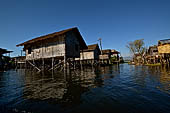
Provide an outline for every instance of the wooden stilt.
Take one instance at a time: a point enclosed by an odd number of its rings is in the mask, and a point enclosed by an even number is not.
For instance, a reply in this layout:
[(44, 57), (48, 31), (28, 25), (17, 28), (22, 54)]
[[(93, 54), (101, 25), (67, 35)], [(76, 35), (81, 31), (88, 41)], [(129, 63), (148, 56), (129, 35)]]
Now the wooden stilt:
[(64, 70), (66, 70), (66, 64), (67, 66), (66, 62), (67, 64), (66, 59), (66, 55), (64, 55)]
[(45, 69), (45, 65), (44, 58), (42, 58), (42, 70), (44, 70)]
[(54, 56), (52, 59), (52, 70), (54, 70)]
[(33, 64), (28, 60), (28, 63), (32, 66), (39, 71), (41, 71), (38, 67)]

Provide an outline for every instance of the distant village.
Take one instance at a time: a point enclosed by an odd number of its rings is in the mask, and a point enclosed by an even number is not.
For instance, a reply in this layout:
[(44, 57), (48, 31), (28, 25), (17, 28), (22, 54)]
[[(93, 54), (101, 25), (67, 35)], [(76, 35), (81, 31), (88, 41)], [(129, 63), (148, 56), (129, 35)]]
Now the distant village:
[[(123, 57), (121, 57), (120, 52), (114, 49), (107, 49), (103, 50), (102, 48), (101, 39), (99, 39), (100, 43), (100, 47), (98, 44), (87, 45), (84, 40), (79, 31), (78, 28), (70, 28), (72, 29), (68, 29), (50, 34), (32, 39), (17, 45), (15, 46), (23, 46), (23, 51), (25, 51), (25, 55), (23, 55), (15, 57), (10, 57), (10, 53), (13, 52), (2, 48), (0, 48), (0, 71), (13, 68), (21, 68), (34, 69), (38, 71), (45, 70), (60, 70), (82, 68), (85, 66), (98, 66), (116, 64), (123, 63)], [(132, 60), (131, 60), (130, 64), (140, 65), (141, 64), (169, 64), (170, 60), (170, 39), (165, 39), (167, 40), (159, 40), (157, 45), (151, 46), (142, 55), (136, 54), (135, 53)]]
[(150, 66), (159, 65), (169, 65), (170, 61), (170, 39), (167, 39), (163, 40), (159, 40), (157, 45), (150, 46), (145, 52), (142, 52), (144, 53), (140, 55), (139, 53), (135, 54), (134, 53), (133, 59), (130, 64), (141, 65), (145, 64), (146, 65), (152, 65)]
[(25, 55), (14, 57), (11, 58), (10, 55), (4, 55), (6, 54), (10, 54), (12, 51), (9, 51), (5, 49), (0, 48), (0, 69), (2, 70), (10, 68), (23, 68), (34, 69), (38, 71), (45, 70), (58, 70), (71, 69), (82, 68), (85, 66), (94, 66), (103, 65), (118, 64), (122, 62), (123, 62), (123, 58), (120, 56), (120, 52), (116, 50), (112, 49), (107, 49), (103, 50), (101, 45), (101, 39), (99, 39), (100, 43), (100, 48), (98, 44), (87, 45), (84, 40), (79, 31), (78, 28), (70, 28), (72, 29), (68, 29), (50, 34), (32, 39), (32, 40), (27, 41), (17, 45), (15, 46), (23, 46), (23, 51), (25, 51)]

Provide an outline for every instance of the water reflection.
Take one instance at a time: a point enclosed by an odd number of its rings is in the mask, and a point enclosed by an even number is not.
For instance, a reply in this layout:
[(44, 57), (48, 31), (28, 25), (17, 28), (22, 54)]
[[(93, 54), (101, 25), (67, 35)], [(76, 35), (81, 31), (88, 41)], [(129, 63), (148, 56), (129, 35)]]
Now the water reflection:
[(94, 68), (87, 68), (81, 71), (79, 70), (71, 71), (63, 73), (61, 72), (53, 72), (37, 73), (32, 71), (26, 70), (19, 70), (16, 72), (13, 70), (2, 73), (0, 73), (0, 112), (12, 112), (17, 113), (25, 112), (38, 113), (75, 112), (95, 112), (99, 113), (104, 112), (115, 112), (119, 113), (123, 112), (130, 113), (139, 111), (144, 113), (149, 112), (156, 112), (165, 111), (163, 112), (169, 111), (170, 107), (169, 100), (170, 102), (170, 71), (169, 67), (163, 67), (155, 66), (157, 67), (137, 66), (130, 65), (124, 64), (116, 65), (104, 67)]

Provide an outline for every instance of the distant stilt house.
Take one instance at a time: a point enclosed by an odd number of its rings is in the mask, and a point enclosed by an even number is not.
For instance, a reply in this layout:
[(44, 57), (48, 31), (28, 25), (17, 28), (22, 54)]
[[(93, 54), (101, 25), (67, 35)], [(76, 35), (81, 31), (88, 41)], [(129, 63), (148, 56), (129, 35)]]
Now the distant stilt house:
[(100, 53), (103, 53), (99, 56), (100, 58), (100, 62), (104, 63), (105, 64), (110, 64), (121, 61), (118, 59), (120, 58), (119, 55), (120, 53), (117, 51), (113, 49), (112, 50), (110, 49), (105, 49), (107, 50), (102, 50), (102, 52)]
[(158, 48), (155, 44), (154, 46), (150, 46), (147, 52), (146, 57), (146, 62), (149, 64), (153, 64), (161, 62), (160, 61), (160, 59), (158, 51)]
[(158, 53), (160, 54), (161, 58), (161, 63), (164, 63), (169, 64), (170, 62), (170, 39), (166, 39), (164, 40), (159, 40), (158, 43)]
[(17, 56), (19, 57), (14, 57), (12, 58), (15, 63), (16, 68), (25, 68), (25, 65), (26, 61), (25, 63), (26, 56)]
[(80, 63), (87, 64), (93, 65), (99, 61), (99, 56), (101, 53), (100, 49), (98, 45), (99, 44), (94, 44), (92, 45), (88, 45), (88, 49), (86, 49), (82, 50), (80, 54), (80, 58), (76, 58), (77, 62), (79, 60), (82, 62)]
[[(52, 68), (52, 69), (59, 65), (59, 63), (64, 65), (64, 68), (71, 59), (72, 61), (76, 58), (79, 58), (80, 56), (80, 51), (87, 48), (86, 44), (77, 28), (72, 28), (70, 29), (65, 30), (58, 32), (57, 32), (36, 38), (33, 39), (17, 45), (18, 46), (24, 46), (24, 49), (26, 53), (26, 61), (27, 61), (34, 67), (39, 70), (40, 70), (41, 65), (44, 70), (44, 66), (46, 66)], [(48, 64), (50, 65), (47, 65)]]
[(119, 62), (123, 60), (121, 56), (120, 58), (120, 52), (117, 51), (113, 49), (111, 51), (111, 63), (115, 63)]
[(5, 54), (9, 54), (8, 57), (10, 57), (10, 53), (13, 51), (9, 51), (5, 49), (0, 48), (0, 70), (2, 70), (6, 67), (4, 66), (7, 66), (10, 59), (6, 57), (2, 56)]

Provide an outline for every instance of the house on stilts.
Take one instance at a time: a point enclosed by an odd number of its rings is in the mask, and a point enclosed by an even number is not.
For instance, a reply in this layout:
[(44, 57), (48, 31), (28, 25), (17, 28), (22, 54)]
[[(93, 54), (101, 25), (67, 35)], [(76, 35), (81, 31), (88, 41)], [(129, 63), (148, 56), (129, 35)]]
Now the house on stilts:
[(98, 45), (99, 44), (94, 44), (86, 46), (89, 48), (81, 50), (80, 54), (80, 58), (76, 58), (76, 61), (80, 61), (82, 63), (80, 64), (87, 65), (97, 65), (99, 60), (99, 56), (101, 53), (100, 49)]
[(104, 49), (106, 50), (101, 50), (101, 55), (99, 57), (101, 64), (108, 64), (119, 63), (120, 61), (120, 57), (119, 54), (121, 53), (113, 49)]
[(166, 39), (164, 40), (159, 40), (158, 43), (158, 52), (160, 56), (160, 62), (163, 64), (170, 64), (170, 39)]
[(78, 29), (79, 28), (72, 28), (53, 33), (43, 36), (38, 37), (20, 44), (16, 45), (17, 47), (20, 46), (24, 46), (24, 50), (26, 54), (26, 63), (28, 63), (33, 67), (40, 71), (41, 70), (48, 69), (48, 70), (60, 68), (65, 69), (69, 64), (69, 66), (74, 65), (75, 58), (79, 58), (80, 56), (80, 51), (81, 51), (88, 48), (85, 42)]
[[(3, 71), (6, 67), (7, 66), (9, 65), (10, 58), (10, 53), (14, 51), (9, 51), (6, 49), (0, 48), (0, 71)], [(8, 56), (4, 56), (4, 54), (9, 54)]]
[(158, 52), (158, 46), (156, 45), (152, 46), (150, 46), (146, 53), (145, 60), (146, 58), (146, 63), (149, 64), (153, 64), (161, 62), (160, 61), (160, 56)]

